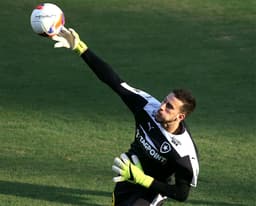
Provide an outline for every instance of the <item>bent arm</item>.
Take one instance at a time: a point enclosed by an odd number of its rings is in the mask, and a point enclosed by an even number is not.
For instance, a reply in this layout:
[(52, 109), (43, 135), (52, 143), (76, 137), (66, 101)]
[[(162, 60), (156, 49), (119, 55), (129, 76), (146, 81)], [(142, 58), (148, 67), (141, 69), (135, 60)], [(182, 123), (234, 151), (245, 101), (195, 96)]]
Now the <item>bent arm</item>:
[(190, 189), (190, 185), (186, 182), (180, 181), (175, 183), (177, 184), (173, 185), (170, 185), (166, 183), (161, 182), (156, 180), (154, 180), (151, 185), (150, 188), (151, 190), (156, 191), (163, 195), (181, 202), (185, 201), (188, 197)]

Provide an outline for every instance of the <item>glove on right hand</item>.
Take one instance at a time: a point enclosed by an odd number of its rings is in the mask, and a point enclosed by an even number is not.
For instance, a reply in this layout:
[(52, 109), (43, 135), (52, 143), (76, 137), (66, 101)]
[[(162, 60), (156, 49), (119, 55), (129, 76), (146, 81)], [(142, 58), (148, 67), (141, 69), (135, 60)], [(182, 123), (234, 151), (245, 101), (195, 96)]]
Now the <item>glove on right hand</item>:
[(53, 40), (57, 42), (57, 43), (54, 44), (54, 48), (60, 48), (64, 47), (66, 48), (70, 48), (76, 52), (80, 55), (89, 48), (87, 46), (83, 41), (81, 41), (79, 36), (77, 32), (74, 30), (70, 28), (68, 29), (64, 27), (63, 27), (61, 31), (58, 34), (51, 37)]

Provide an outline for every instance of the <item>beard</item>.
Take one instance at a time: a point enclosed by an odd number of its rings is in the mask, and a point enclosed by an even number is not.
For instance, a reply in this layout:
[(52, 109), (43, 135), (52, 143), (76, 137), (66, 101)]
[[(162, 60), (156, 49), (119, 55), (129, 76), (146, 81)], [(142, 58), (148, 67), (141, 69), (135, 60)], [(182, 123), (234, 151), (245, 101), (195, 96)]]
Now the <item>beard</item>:
[(162, 115), (161, 115), (159, 110), (158, 110), (154, 112), (156, 113), (154, 115), (155, 119), (158, 123), (162, 123), (163, 121)]
[(162, 117), (160, 110), (157, 110), (155, 113), (155, 119), (158, 123), (163, 124), (169, 124), (174, 122), (177, 121), (177, 117), (176, 117), (172, 119), (165, 119), (163, 115)]

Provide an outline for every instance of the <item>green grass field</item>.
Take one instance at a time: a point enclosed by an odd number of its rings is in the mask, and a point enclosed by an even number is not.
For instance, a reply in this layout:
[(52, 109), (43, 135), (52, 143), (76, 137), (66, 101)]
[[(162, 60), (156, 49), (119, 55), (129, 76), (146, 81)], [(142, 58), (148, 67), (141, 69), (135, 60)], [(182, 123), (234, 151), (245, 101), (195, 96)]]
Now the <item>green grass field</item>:
[[(132, 85), (147, 91), (161, 99), (173, 88), (181, 87), (190, 88), (198, 99), (197, 111), (187, 120), (199, 148), (201, 161), (198, 187), (192, 191), (187, 203), (179, 203), (169, 199), (167, 206), (252, 206), (256, 204), (255, 155), (256, 141), (255, 137), (256, 121), (255, 115), (256, 69), (256, 0), (214, 0), (156, 0), (110, 0), (106, 1), (92, 0), (54, 1), (65, 11), (67, 27), (73, 27), (94, 51), (112, 65), (118, 73)], [(105, 206), (110, 205), (113, 186), (111, 166), (114, 157), (127, 150), (133, 138), (134, 128), (133, 117), (116, 95), (96, 78), (79, 57), (72, 52), (64, 49), (53, 49), (53, 42), (34, 34), (30, 26), (30, 16), (32, 9), (40, 2), (32, 0), (19, 0), (15, 1), (1, 1), (0, 80), (0, 206), (78, 206), (82, 205), (95, 206)], [(142, 76), (145, 81), (138, 81)]]

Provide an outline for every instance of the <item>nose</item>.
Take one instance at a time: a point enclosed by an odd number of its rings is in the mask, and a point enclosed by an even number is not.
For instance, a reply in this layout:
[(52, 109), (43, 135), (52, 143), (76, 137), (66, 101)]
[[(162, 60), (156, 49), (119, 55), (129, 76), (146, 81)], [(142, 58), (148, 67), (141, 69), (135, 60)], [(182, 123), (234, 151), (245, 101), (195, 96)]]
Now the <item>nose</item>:
[(161, 111), (163, 111), (165, 107), (165, 103), (163, 103), (165, 102), (161, 103), (160, 108)]

